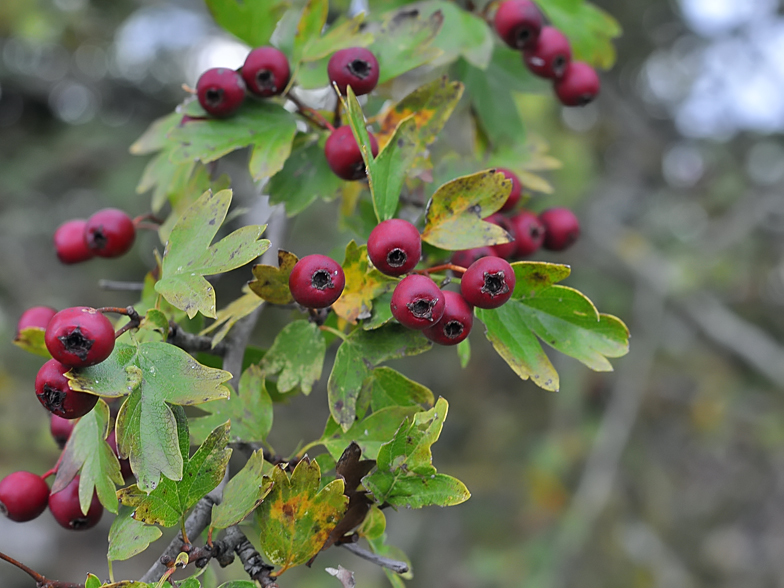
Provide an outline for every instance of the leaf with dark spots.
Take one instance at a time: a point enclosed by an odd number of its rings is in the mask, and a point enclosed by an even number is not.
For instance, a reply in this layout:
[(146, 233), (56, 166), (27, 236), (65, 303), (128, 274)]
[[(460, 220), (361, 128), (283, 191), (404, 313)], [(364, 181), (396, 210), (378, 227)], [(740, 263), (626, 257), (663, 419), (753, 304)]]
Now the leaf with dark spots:
[(210, 317), (216, 317), (214, 289), (204, 276), (224, 273), (246, 264), (261, 255), (269, 246), (269, 241), (260, 238), (266, 226), (250, 225), (240, 228), (216, 243), (211, 244), (219, 227), (226, 217), (232, 198), (232, 190), (224, 190), (215, 194), (207, 191), (185, 211), (173, 227), (165, 248), (160, 279), (155, 284), (155, 290), (175, 307), (185, 311), (191, 319), (199, 312)]

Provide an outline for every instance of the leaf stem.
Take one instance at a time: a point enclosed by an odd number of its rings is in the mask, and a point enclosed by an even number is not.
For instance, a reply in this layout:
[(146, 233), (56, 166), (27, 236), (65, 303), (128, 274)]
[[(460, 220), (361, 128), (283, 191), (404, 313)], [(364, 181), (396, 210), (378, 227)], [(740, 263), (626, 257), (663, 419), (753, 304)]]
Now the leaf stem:
[(467, 270), (464, 267), (449, 263), (433, 266), (433, 267), (420, 270), (414, 270), (413, 274), (414, 273), (418, 274), (427, 275), (431, 273), (435, 273), (444, 271), (451, 270), (457, 273), (463, 274)]
[(346, 341), (348, 336), (344, 333), (332, 327), (325, 325), (320, 325), (318, 328), (323, 331), (331, 333), (340, 338), (341, 340)]
[(113, 313), (129, 317), (130, 321), (115, 333), (115, 339), (119, 338), (123, 334), (131, 329), (138, 328), (141, 322), (142, 318), (134, 308), (132, 305), (127, 307), (103, 307), (96, 309), (99, 312), (104, 313), (102, 314)]
[(330, 131), (331, 132), (335, 130), (335, 127), (328, 121), (316, 110), (306, 106), (293, 94), (290, 92), (285, 96), (297, 106), (299, 112), (303, 115), (313, 120), (322, 128)]
[(322, 442), (320, 439), (314, 441), (307, 444), (298, 451), (297, 454), (288, 460), (286, 461), (290, 461), (293, 459), (301, 460), (308, 450), (312, 448), (322, 444)]
[(35, 580), (38, 585), (43, 585), (47, 581), (45, 577), (27, 566), (5, 554), (0, 551), (0, 559), (4, 560), (9, 563), (10, 563), (26, 573)]

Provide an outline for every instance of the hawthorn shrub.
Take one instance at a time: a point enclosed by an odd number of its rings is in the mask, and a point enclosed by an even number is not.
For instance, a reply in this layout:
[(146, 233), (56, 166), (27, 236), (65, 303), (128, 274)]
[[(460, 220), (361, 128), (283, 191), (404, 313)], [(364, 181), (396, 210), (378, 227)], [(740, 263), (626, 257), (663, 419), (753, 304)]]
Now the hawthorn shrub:
[[(600, 313), (579, 291), (558, 284), (569, 276), (570, 267), (535, 258), (541, 245), (556, 250), (579, 245), (579, 219), (547, 198), (548, 210), (540, 218), (537, 193), (553, 192), (542, 172), (559, 165), (539, 141), (528, 141), (516, 104), (529, 92), (550, 91), (567, 106), (585, 105), (599, 94), (598, 68), (612, 65), (616, 22), (590, 3), (571, 0), (508, 0), (480, 6), (435, 0), (419, 3), (369, 1), (368, 13), (340, 14), (324, 0), (292, 3), (286, 0), (205, 0), (217, 23), (249, 46), (249, 57), (239, 71), (219, 66), (204, 73), (176, 111), (154, 123), (131, 147), (132, 154), (151, 157), (136, 192), (153, 194), (147, 213), (134, 218), (116, 208), (97, 211), (89, 220), (67, 219), (53, 237), (56, 255), (67, 265), (122, 255), (134, 246), (136, 230), (154, 229), (162, 242), (137, 303), (127, 307), (50, 309), (37, 307), (24, 315), (15, 340), (20, 347), (47, 358), (35, 386), (40, 400), (53, 414), (52, 432), (65, 447), (56, 465), (42, 476), (20, 471), (0, 482), (0, 501), (11, 519), (29, 520), (45, 510), (47, 478), (49, 507), (59, 523), (75, 530), (92, 527), (106, 510), (115, 515), (108, 540), (109, 584), (90, 573), (85, 587), (116, 586), (110, 563), (147, 552), (153, 567), (133, 587), (162, 586), (176, 570), (228, 564), (236, 553), (251, 578), (222, 585), (227, 588), (275, 585), (289, 568), (310, 563), (325, 549), (340, 545), (382, 566), (395, 587), (411, 574), (405, 555), (386, 542), (385, 523), (395, 509), (458, 505), (471, 496), (464, 483), (434, 467), (432, 451), (448, 415), (448, 391), (430, 390), (383, 362), (427, 352), (434, 344), (454, 345), (464, 368), (471, 370), (469, 334), (477, 325), (511, 370), (546, 390), (558, 390), (559, 378), (541, 342), (597, 370), (612, 370), (609, 360), (628, 352), (628, 331), (620, 319)], [(231, 212), (233, 178), (215, 175), (215, 162), (237, 150), (247, 154), (248, 173), (272, 203), (294, 218), (319, 198), (338, 202), (340, 221), (360, 238), (347, 243), (342, 261), (318, 251), (287, 250), (265, 238), (266, 225), (248, 225), (217, 237)], [(276, 403), (298, 394), (309, 395), (327, 367), (329, 418), (320, 437), (288, 452), (268, 444)], [(267, 349), (247, 343), (263, 307), (280, 308), (290, 319)], [(211, 277), (237, 270), (250, 281), (233, 299), (217, 301)], [(471, 145), (449, 145), (449, 124), (471, 128)], [(166, 547), (156, 545), (163, 527), (179, 527), (182, 533)], [(41, 587), (71, 586), (25, 569)], [(233, 450), (247, 457), (240, 471), (227, 471)], [(198, 588), (201, 580), (191, 576), (175, 585)], [(328, 347), (337, 348), (333, 365), (324, 366)], [(338, 571), (343, 586), (353, 585), (346, 571)], [(127, 208), (144, 210), (140, 195)]]

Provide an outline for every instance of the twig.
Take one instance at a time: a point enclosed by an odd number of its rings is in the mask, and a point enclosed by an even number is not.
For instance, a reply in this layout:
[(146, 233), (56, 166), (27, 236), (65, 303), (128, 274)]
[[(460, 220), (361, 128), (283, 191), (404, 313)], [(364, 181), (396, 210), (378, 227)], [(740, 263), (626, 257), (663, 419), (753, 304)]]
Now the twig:
[(306, 106), (292, 93), (289, 93), (285, 96), (296, 105), (300, 113), (306, 115), (317, 123), (322, 128), (331, 131), (335, 130), (333, 124), (328, 121), (316, 110)]
[(414, 270), (412, 273), (427, 275), (431, 273), (436, 273), (449, 270), (461, 274), (465, 273), (466, 269), (464, 267), (449, 263), (437, 265), (432, 267), (419, 270)]
[(233, 526), (226, 529), (225, 540), (231, 542), (234, 546), (234, 551), (239, 557), (246, 571), (251, 579), (259, 582), (263, 587), (272, 588), (277, 588), (276, 579), (270, 575), (274, 567), (264, 562), (261, 556), (237, 526)]
[(5, 554), (0, 551), (0, 559), (12, 564), (27, 574), (36, 581), (37, 588), (84, 588), (84, 584), (63, 582), (55, 580), (48, 579), (39, 573), (18, 561)]
[(344, 588), (355, 588), (356, 585), (354, 576), (354, 572), (347, 569), (339, 565), (337, 569), (333, 568), (326, 568), (327, 573), (335, 577), (340, 581)]
[(210, 337), (197, 335), (184, 331), (180, 326), (173, 322), (170, 322), (169, 331), (166, 341), (188, 352), (205, 352), (219, 356), (224, 356), (227, 352), (227, 347), (226, 343), (222, 341), (213, 347), (213, 339)]
[(122, 291), (137, 292), (143, 291), (144, 287), (144, 283), (140, 282), (134, 282), (120, 281), (101, 279), (98, 283), (99, 288), (110, 291)]
[(345, 543), (340, 545), (347, 550), (364, 559), (382, 567), (389, 569), (399, 574), (403, 574), (409, 571), (408, 565), (404, 562), (392, 559), (375, 554), (363, 548), (355, 543)]

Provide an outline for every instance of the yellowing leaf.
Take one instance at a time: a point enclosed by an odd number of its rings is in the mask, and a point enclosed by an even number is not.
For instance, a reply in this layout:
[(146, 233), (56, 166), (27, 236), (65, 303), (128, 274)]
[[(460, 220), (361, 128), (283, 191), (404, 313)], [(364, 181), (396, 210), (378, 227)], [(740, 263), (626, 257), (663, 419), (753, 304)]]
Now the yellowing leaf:
[(487, 170), (470, 175), (460, 177), (445, 184), (436, 191), (428, 206), (425, 217), (426, 223), (422, 236), (423, 240), (439, 248), (450, 250), (458, 250), (510, 242), (512, 238), (505, 230), (498, 226), (482, 220), (500, 209), (506, 200), (511, 189), (511, 182), (493, 170)]
[(331, 306), (338, 316), (355, 325), (358, 320), (370, 318), (374, 299), (393, 288), (398, 281), (383, 274), (369, 265), (366, 245), (358, 246), (353, 240), (347, 245), (345, 259), (342, 265), (346, 280), (346, 287), (338, 300)]
[(249, 288), (260, 298), (273, 304), (283, 305), (293, 302), (288, 283), (291, 272), (298, 261), (298, 257), (294, 254), (284, 250), (278, 250), (278, 268), (271, 266), (259, 264), (253, 266), (252, 271), (255, 279), (248, 284)]
[(256, 294), (251, 292), (246, 285), (243, 289), (243, 295), (233, 301), (226, 307), (218, 311), (216, 321), (200, 332), (200, 335), (204, 335), (214, 331), (220, 327), (216, 334), (213, 336), (212, 345), (214, 347), (223, 340), (234, 325), (241, 319), (250, 314), (260, 306), (264, 302)]
[(282, 568), (276, 573), (277, 577), (290, 568), (305, 563), (320, 551), (332, 530), (337, 524), (345, 511), (348, 499), (344, 494), (344, 483), (342, 479), (334, 480), (320, 490), (321, 473), (317, 462), (304, 458), (296, 467), (290, 478), (279, 465), (272, 471), (273, 489), (257, 511), (261, 545), (271, 563)]

